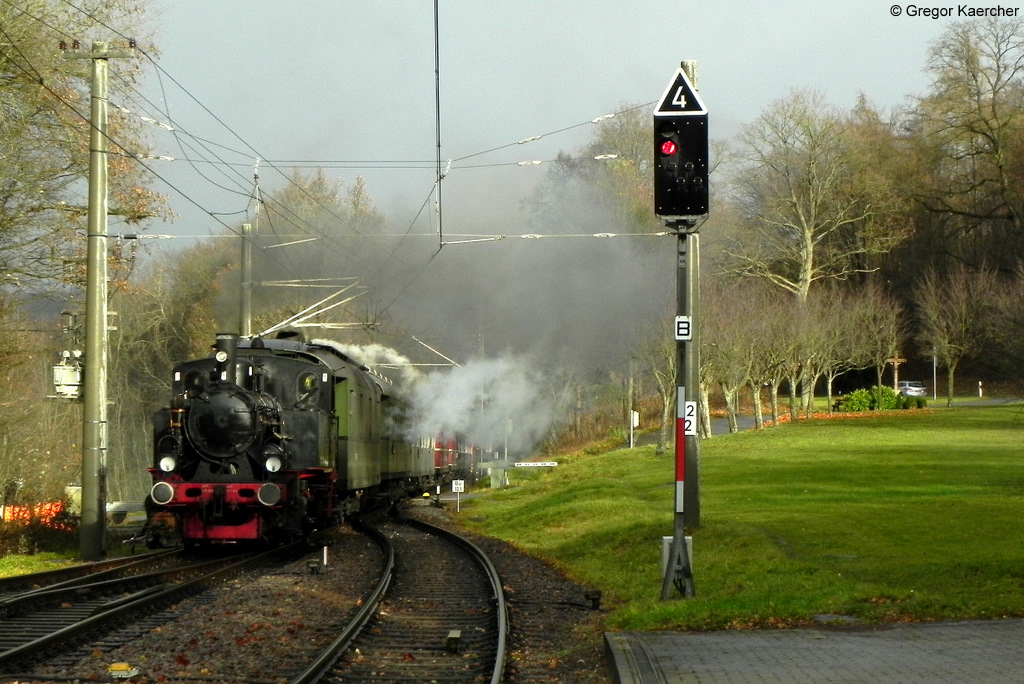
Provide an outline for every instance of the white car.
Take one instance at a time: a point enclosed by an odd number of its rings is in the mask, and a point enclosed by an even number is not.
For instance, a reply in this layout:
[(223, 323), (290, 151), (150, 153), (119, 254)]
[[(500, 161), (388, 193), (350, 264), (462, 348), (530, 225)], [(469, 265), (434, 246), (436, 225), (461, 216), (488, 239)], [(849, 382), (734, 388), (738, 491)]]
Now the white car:
[(927, 396), (927, 388), (922, 382), (916, 381), (898, 381), (896, 391), (903, 396)]

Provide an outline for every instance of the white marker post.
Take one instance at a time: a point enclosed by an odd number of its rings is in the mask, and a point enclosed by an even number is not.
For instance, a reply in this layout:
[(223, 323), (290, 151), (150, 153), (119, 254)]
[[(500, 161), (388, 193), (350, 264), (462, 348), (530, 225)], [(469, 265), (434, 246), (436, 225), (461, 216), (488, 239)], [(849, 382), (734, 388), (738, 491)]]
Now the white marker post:
[(457, 512), (460, 512), (460, 496), (464, 489), (464, 480), (452, 480), (452, 492), (457, 494)]

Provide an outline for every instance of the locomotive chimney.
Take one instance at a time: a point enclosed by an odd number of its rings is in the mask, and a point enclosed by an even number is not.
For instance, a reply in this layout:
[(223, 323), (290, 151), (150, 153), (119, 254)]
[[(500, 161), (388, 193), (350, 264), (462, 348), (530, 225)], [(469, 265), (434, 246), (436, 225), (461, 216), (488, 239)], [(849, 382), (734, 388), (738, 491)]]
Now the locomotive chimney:
[(217, 362), (217, 375), (224, 380), (233, 384), (237, 384), (236, 358), (238, 339), (238, 335), (233, 333), (217, 333), (215, 348), (216, 349), (215, 358)]

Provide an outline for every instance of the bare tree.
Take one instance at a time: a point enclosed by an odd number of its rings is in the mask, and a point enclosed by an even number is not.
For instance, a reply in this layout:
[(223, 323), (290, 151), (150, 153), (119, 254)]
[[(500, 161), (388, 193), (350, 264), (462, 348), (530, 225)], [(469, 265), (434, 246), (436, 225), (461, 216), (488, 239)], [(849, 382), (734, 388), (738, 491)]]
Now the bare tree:
[(640, 358), (655, 382), (662, 407), (656, 452), (661, 455), (673, 439), (673, 435), (677, 381), (677, 344), (674, 340), (670, 316), (665, 316), (663, 325), (657, 329), (656, 336), (641, 352)]
[(763, 285), (760, 290), (751, 288), (751, 293), (758, 301), (758, 315), (752, 323), (753, 331), (753, 351), (750, 383), (754, 400), (756, 427), (763, 427), (763, 418), (761, 414), (762, 388), (768, 387), (771, 421), (777, 425), (780, 417), (778, 393), (786, 369), (786, 359), (792, 355), (791, 347), (796, 339), (794, 332), (797, 328), (792, 323), (794, 308), (794, 298), (778, 289), (766, 290)]
[(887, 251), (899, 240), (899, 234), (890, 230), (886, 219), (895, 199), (880, 183), (866, 181), (865, 157), (854, 149), (852, 131), (861, 129), (826, 103), (823, 94), (812, 91), (795, 91), (787, 98), (773, 102), (759, 118), (741, 132), (739, 157), (743, 160), (735, 178), (735, 193), (749, 220), (749, 234), (730, 249), (735, 272), (762, 277), (806, 302), (814, 282), (830, 279), (843, 279), (866, 270), (863, 255)]
[[(883, 370), (899, 354), (904, 342), (905, 333), (902, 323), (902, 309), (896, 300), (886, 294), (880, 287), (870, 282), (861, 293), (857, 315), (857, 319), (862, 329), (862, 335), (860, 342), (863, 346), (864, 367), (873, 367), (876, 372), (876, 385), (881, 393)], [(881, 396), (878, 407), (882, 407)]]
[(869, 284), (856, 290), (849, 288), (832, 288), (815, 299), (815, 315), (820, 333), (819, 368), (826, 381), (826, 392), (828, 411), (832, 413), (834, 381), (840, 376), (852, 370), (870, 367), (875, 363), (872, 350), (890, 346), (887, 342), (879, 342), (879, 332), (884, 339), (891, 331), (891, 325), (886, 321), (898, 322), (900, 310), (894, 301), (883, 296), (877, 288)]
[(52, 346), (44, 334), (28, 332), (34, 326), (18, 315), (14, 307), (6, 305), (6, 299), (0, 295), (0, 314), (6, 333), (0, 347), (0, 491), (3, 497), (2, 503), (34, 504), (64, 498), (64, 487), (80, 478), (80, 451), (75, 448), (81, 434), (81, 413), (79, 405), (72, 401), (46, 398), (51, 389), (49, 371), (57, 357), (40, 354), (40, 350)]
[(946, 273), (940, 273), (933, 269), (926, 271), (915, 290), (915, 301), (920, 324), (917, 337), (922, 348), (933, 352), (947, 370), (947, 406), (952, 403), (955, 385), (955, 372), (960, 361), (969, 354), (979, 351), (986, 334), (987, 321), (992, 317), (995, 307), (998, 279), (992, 269), (974, 271), (960, 264)]
[(707, 278), (701, 289), (701, 333), (700, 337), (702, 369), (705, 384), (712, 380), (719, 387), (725, 400), (730, 432), (738, 431), (739, 390), (749, 383), (758, 349), (763, 342), (759, 334), (762, 329), (758, 322), (765, 313), (762, 306), (762, 300), (757, 294), (758, 285), (755, 281), (720, 278)]
[(989, 19), (952, 24), (931, 48), (927, 68), (932, 77), (931, 91), (919, 101), (908, 124), (912, 138), (918, 142), (917, 157), (924, 171), (917, 179), (924, 184), (916, 189), (916, 198), (931, 212), (947, 217), (949, 234), (941, 243), (957, 258), (977, 264), (985, 262), (1010, 271), (1024, 241), (1024, 168), (1021, 159), (1024, 152), (1024, 21), (1017, 19)]

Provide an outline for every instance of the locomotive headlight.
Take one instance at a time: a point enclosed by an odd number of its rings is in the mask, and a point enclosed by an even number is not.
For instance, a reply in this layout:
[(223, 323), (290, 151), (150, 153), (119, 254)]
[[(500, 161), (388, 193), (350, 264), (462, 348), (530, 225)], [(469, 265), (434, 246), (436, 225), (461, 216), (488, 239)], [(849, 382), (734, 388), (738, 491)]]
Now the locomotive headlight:
[(176, 459), (172, 456), (165, 456), (160, 459), (159, 464), (159, 468), (164, 472), (170, 473), (175, 470), (176, 466)]
[(278, 472), (283, 466), (282, 462), (280, 458), (276, 456), (272, 456), (267, 458), (264, 465), (267, 472), (274, 473)]
[(216, 352), (215, 357), (216, 361), (223, 363), (228, 359), (228, 352), (221, 350)]

